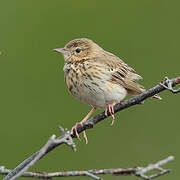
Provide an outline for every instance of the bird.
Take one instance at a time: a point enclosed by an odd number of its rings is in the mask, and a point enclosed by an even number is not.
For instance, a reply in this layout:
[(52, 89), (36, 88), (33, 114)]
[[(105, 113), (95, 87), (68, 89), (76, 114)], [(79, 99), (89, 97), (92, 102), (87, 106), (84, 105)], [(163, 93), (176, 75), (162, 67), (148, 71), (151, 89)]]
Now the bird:
[[(108, 112), (112, 118), (112, 125), (114, 122), (114, 105), (121, 102), (127, 96), (135, 96), (141, 94), (147, 90), (140, 84), (136, 81), (143, 79), (136, 71), (117, 56), (105, 50), (97, 44), (91, 40), (87, 38), (79, 38), (70, 41), (62, 48), (57, 48), (53, 50), (62, 54), (63, 54), (65, 60), (63, 69), (65, 82), (68, 90), (75, 98), (88, 105), (92, 106), (91, 111), (85, 116), (81, 122), (77, 122), (71, 129), (71, 133), (75, 132), (77, 138), (80, 138), (76, 128), (80, 125), (83, 126), (83, 123), (95, 112), (97, 108), (104, 109), (105, 111), (105, 115), (108, 116)], [(84, 137), (87, 144), (88, 142), (87, 136), (85, 131), (83, 131)], [(159, 95), (155, 95), (154, 98), (161, 99)]]

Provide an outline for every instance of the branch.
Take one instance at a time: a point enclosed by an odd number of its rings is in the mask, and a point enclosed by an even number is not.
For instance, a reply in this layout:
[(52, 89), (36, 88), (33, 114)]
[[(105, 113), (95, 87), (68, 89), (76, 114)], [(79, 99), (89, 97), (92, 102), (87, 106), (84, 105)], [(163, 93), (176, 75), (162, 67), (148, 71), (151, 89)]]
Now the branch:
[[(157, 162), (158, 163), (148, 165), (148, 166), (143, 168), (143, 167), (126, 168), (108, 169), (101, 169), (97, 170), (97, 169), (80, 171), (76, 171), (56, 172), (51, 173), (43, 172), (25, 172), (21, 175), (24, 177), (28, 177), (40, 179), (51, 179), (55, 177), (62, 177), (81, 176), (87, 176), (94, 179), (100, 180), (101, 178), (96, 175), (104, 175), (111, 174), (117, 176), (125, 176), (134, 175), (141, 178), (145, 180), (153, 179), (157, 177), (165, 174), (170, 172), (170, 170), (168, 169), (162, 169), (161, 166), (169, 162), (170, 161), (174, 160), (174, 156), (170, 156), (165, 159)], [(4, 168), (6, 167), (0, 166), (0, 174), (6, 175), (7, 174), (11, 172), (11, 170)], [(159, 172), (155, 174), (149, 176), (145, 175), (148, 171), (149, 172), (153, 170), (158, 170)]]
[[(48, 144), (50, 143), (45, 144), (46, 148), (43, 148), (32, 155), (27, 159), (25, 160), (9, 173), (3, 180), (13, 180), (20, 176), (37, 161), (55, 148), (60, 145), (63, 144), (70, 139), (71, 142), (73, 137), (74, 139), (76, 136), (74, 131), (70, 136), (69, 132), (64, 132), (61, 136), (57, 138), (53, 137), (53, 143)], [(114, 108), (114, 112), (116, 113), (122, 110), (137, 104), (139, 104), (145, 100), (146, 99), (165, 90), (169, 90), (173, 93), (176, 91), (176, 93), (180, 92), (180, 89), (174, 91), (172, 87), (177, 86), (175, 85), (180, 84), (180, 77), (176, 77), (178, 78), (171, 79), (165, 78), (165, 80), (159, 84), (143, 93), (135, 97), (129, 99), (121, 103), (115, 105)], [(104, 112), (101, 113), (91, 118), (84, 123), (83, 122), (83, 126), (78, 126), (77, 130), (79, 134), (80, 133), (87, 129), (93, 128), (93, 126), (106, 118), (110, 115), (108, 111), (108, 116), (106, 116)]]
[(71, 136), (70, 131), (66, 131), (60, 126), (59, 128), (62, 133), (62, 137), (61, 135), (60, 138), (56, 138), (56, 136), (54, 135), (51, 136), (47, 142), (39, 151), (35, 153), (30, 157), (26, 160), (24, 161), (12, 171), (3, 179), (8, 179), (13, 180), (19, 177), (20, 176), (28, 169), (32, 166), (46, 154), (51, 150), (49, 149), (53, 149), (58, 146), (65, 143), (67, 145), (72, 147), (73, 151), (76, 151), (76, 147), (73, 141)]

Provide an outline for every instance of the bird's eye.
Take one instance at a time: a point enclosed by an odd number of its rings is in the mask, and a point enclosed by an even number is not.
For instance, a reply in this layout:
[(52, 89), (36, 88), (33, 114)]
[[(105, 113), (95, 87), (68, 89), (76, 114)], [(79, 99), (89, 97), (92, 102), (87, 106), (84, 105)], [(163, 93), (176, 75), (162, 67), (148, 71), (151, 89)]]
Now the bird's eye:
[(82, 52), (81, 51), (81, 49), (77, 48), (76, 51), (78, 53)]

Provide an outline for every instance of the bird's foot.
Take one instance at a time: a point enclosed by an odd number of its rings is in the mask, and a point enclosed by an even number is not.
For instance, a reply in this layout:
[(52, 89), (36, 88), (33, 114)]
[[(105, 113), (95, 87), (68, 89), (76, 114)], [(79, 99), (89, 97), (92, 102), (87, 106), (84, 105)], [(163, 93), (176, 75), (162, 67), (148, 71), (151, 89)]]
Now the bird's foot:
[(110, 104), (109, 104), (105, 110), (105, 115), (108, 116), (108, 110), (112, 118), (112, 122), (111, 125), (115, 124), (114, 123), (114, 118), (115, 120), (114, 113), (114, 103)]
[[(82, 127), (83, 127), (83, 122), (78, 122), (72, 127), (71, 131), (71, 135), (72, 133), (73, 135), (75, 130), (75, 134), (78, 139), (81, 140), (78, 132), (77, 129), (79, 125)], [(83, 134), (84, 137), (87, 145), (88, 142), (87, 135), (86, 136), (86, 132), (84, 129)]]
[[(80, 139), (77, 129), (79, 125), (82, 127), (83, 127), (83, 123), (87, 121), (86, 120), (91, 116), (91, 114), (95, 112), (96, 108), (97, 107), (93, 107), (91, 110), (85, 117), (81, 122), (78, 122), (74, 125), (76, 126), (73, 126), (71, 130), (71, 134), (74, 134), (74, 130), (75, 132), (76, 137), (80, 140)], [(85, 131), (85, 129), (83, 132), (84, 139), (85, 137), (86, 145), (88, 142), (87, 136)]]

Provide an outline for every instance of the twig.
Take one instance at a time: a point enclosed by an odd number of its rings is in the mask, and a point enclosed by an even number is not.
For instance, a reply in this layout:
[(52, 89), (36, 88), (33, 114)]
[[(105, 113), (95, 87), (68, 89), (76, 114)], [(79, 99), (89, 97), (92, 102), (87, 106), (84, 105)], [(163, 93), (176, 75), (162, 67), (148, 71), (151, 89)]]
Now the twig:
[(101, 180), (101, 178), (93, 174), (88, 171), (85, 171), (84, 175), (96, 180)]
[[(174, 156), (170, 156), (165, 159), (158, 162), (157, 163), (148, 165), (146, 168), (140, 168), (140, 169), (136, 171), (135, 175), (140, 177), (146, 180), (148, 180), (153, 179), (157, 177), (165, 174), (170, 172), (170, 170), (168, 169), (164, 170), (166, 169), (161, 168), (161, 166), (169, 162), (170, 161), (174, 160)], [(144, 174), (148, 172), (153, 170), (158, 170), (161, 172), (148, 176)]]
[(176, 90), (174, 90), (172, 86), (173, 86), (173, 80), (168, 79), (168, 77), (165, 77), (164, 85), (163, 83), (160, 83), (164, 88), (169, 90), (173, 93), (176, 94), (174, 93), (179, 93), (180, 92), (180, 88)]
[(32, 166), (46, 154), (52, 149), (53, 149), (58, 146), (64, 143), (68, 145), (69, 146), (71, 146), (74, 151), (76, 151), (76, 147), (72, 139), (71, 135), (69, 131), (66, 132), (60, 125), (59, 127), (60, 131), (62, 132), (62, 136), (59, 137), (61, 138), (56, 138), (56, 136), (54, 135), (51, 136), (48, 141), (38, 152), (34, 153), (31, 157), (24, 161), (19, 165), (4, 178), (4, 180), (6, 179), (10, 179), (12, 180), (16, 179), (16, 178), (21, 176), (24, 172)]
[[(167, 89), (170, 89), (180, 83), (180, 77), (176, 77), (178, 78), (171, 79), (167, 81), (167, 77), (162, 83), (160, 83), (154, 87), (143, 93), (135, 97), (129, 99), (123, 102), (124, 103), (116, 104), (114, 107), (114, 111), (115, 113), (132, 106), (138, 104), (139, 104), (145, 100), (146, 99), (153, 96), (153, 95), (158, 94), (158, 93)], [(56, 140), (61, 143), (53, 143), (53, 145), (51, 144), (44, 149), (43, 150), (43, 154), (42, 151), (38, 151), (25, 160), (7, 175), (3, 180), (13, 180), (21, 175), (26, 170), (33, 165), (28, 166), (33, 161), (34, 163), (38, 160), (44, 156), (58, 146), (66, 142), (62, 141), (66, 135), (66, 133), (64, 133), (64, 134), (56, 139)], [(106, 118), (108, 118), (107, 117), (104, 112), (101, 113), (91, 118), (84, 123), (83, 122), (83, 126), (78, 126), (77, 131), (79, 133), (80, 133), (87, 129), (92, 128), (93, 128), (93, 126)], [(68, 138), (75, 138), (76, 136), (74, 131), (72, 135), (68, 134)], [(179, 88), (177, 91), (178, 92), (180, 92)], [(32, 160), (37, 159), (36, 160), (35, 162)], [(171, 87), (171, 88), (167, 88), (167, 87)], [(108, 116), (110, 115), (108, 112)], [(40, 156), (39, 154), (40, 152)]]
[[(87, 176), (96, 180), (100, 180), (101, 178), (96, 175), (102, 175), (111, 174), (117, 176), (121, 176), (134, 175), (141, 178), (145, 180), (149, 180), (165, 174), (170, 172), (170, 170), (168, 169), (162, 169), (162, 167), (161, 166), (169, 162), (170, 161), (174, 160), (174, 156), (170, 156), (165, 159), (157, 162), (158, 163), (148, 165), (148, 166), (143, 168), (143, 167), (126, 168), (110, 169), (102, 169), (98, 170), (96, 169), (84, 171), (77, 171), (57, 172), (50, 173), (44, 172), (25, 172), (21, 175), (24, 177), (30, 177), (40, 179), (51, 179), (55, 177), (61, 177), (80, 176)], [(2, 175), (8, 174), (11, 170), (4, 168), (6, 167), (0, 166), (0, 174), (4, 174)], [(148, 171), (149, 172), (153, 170), (157, 170), (160, 172), (155, 174), (149, 176), (145, 175)]]

